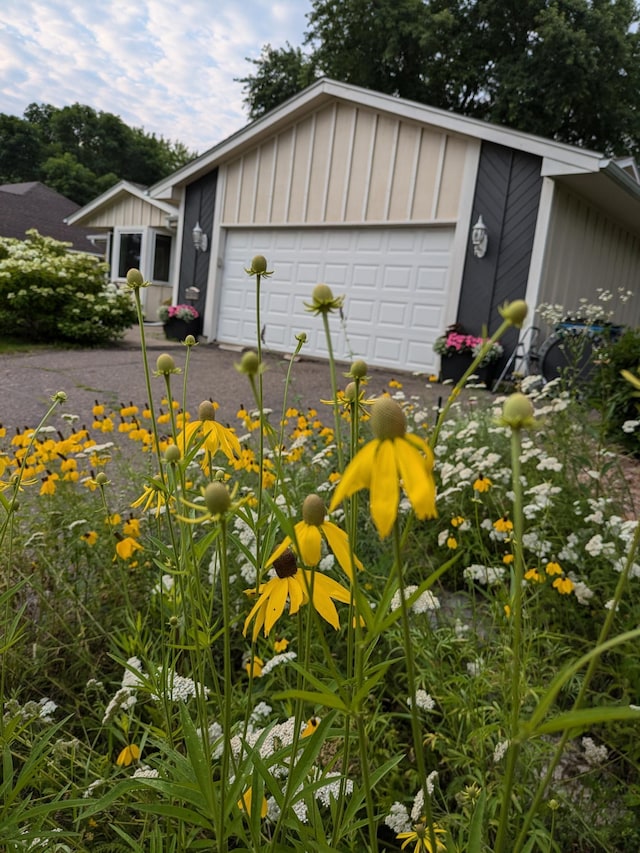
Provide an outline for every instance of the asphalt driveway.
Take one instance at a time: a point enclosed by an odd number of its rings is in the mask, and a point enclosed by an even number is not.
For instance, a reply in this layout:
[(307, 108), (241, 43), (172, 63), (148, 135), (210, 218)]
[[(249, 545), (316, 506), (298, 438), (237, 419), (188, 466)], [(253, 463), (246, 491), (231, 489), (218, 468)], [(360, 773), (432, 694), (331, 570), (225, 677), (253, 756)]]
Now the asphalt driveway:
[[(119, 343), (108, 348), (68, 350), (52, 348), (0, 355), (0, 423), (11, 430), (37, 424), (46, 410), (52, 395), (61, 390), (67, 394), (67, 401), (60, 409), (52, 424), (56, 425), (62, 412), (77, 414), (82, 423), (92, 423), (91, 409), (96, 400), (116, 409), (131, 402), (141, 406), (149, 402), (143, 372), (139, 328), (133, 327)], [(203, 343), (192, 349), (187, 386), (187, 407), (193, 414), (202, 400), (212, 399), (219, 403), (218, 421), (237, 425), (236, 413), (242, 404), (251, 409), (254, 403), (248, 378), (235, 369), (242, 353)], [(331, 383), (327, 363), (301, 356), (292, 367), (292, 377), (287, 404), (305, 410), (311, 407), (326, 412), (326, 421), (332, 417), (330, 407), (321, 405), (320, 399), (331, 399)], [(402, 382), (404, 394), (415, 397), (420, 404), (433, 409), (448, 395), (449, 387), (427, 381), (429, 377), (371, 369), (367, 394), (376, 395), (387, 389), (392, 378)], [(286, 375), (290, 362), (281, 355), (266, 352), (265, 357), (266, 369), (263, 379), (265, 405), (279, 413), (282, 409)], [(161, 325), (144, 325), (151, 367), (161, 352), (171, 352), (179, 367), (184, 367), (186, 350), (182, 344), (165, 340)], [(164, 392), (163, 377), (152, 377), (153, 403), (157, 411)], [(182, 400), (183, 376), (174, 376), (172, 382), (173, 395)], [(341, 363), (338, 378), (340, 388), (350, 381), (343, 376), (350, 365)], [(483, 396), (489, 392), (472, 392)]]

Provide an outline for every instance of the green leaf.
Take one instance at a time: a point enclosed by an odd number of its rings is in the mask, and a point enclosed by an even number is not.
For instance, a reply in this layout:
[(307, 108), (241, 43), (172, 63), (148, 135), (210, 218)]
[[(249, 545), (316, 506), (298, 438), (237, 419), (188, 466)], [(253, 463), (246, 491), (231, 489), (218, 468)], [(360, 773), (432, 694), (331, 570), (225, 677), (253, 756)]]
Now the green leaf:
[(483, 788), (475, 808), (471, 822), (469, 832), (469, 841), (467, 849), (467, 853), (482, 853), (483, 844), (482, 840), (484, 815), (487, 793), (486, 788)]
[(315, 692), (295, 689), (282, 692), (274, 695), (274, 699), (283, 700), (294, 698), (301, 699), (315, 705), (321, 705), (339, 710), (346, 714), (350, 714), (350, 709), (341, 698), (329, 691)]
[(640, 708), (636, 709), (629, 706), (598, 706), (598, 707), (573, 710), (559, 715), (527, 732), (528, 736), (548, 734), (569, 730), (590, 728), (595, 725), (620, 720), (640, 720)]

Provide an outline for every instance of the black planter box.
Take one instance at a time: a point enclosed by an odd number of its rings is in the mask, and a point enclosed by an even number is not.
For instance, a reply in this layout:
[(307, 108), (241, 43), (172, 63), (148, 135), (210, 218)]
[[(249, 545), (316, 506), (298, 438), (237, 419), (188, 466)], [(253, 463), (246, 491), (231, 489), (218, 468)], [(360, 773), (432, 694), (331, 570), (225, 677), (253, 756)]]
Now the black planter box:
[[(451, 380), (454, 385), (460, 380), (473, 361), (473, 357), (469, 354), (456, 354), (448, 356), (441, 356), (441, 368), (440, 381)], [(483, 367), (479, 367), (475, 369), (474, 374), (478, 377), (478, 381), (484, 383), (489, 389), (495, 376), (496, 367), (496, 363), (491, 363)]]
[(196, 339), (201, 331), (201, 318), (196, 318), (189, 321), (175, 317), (171, 317), (163, 325), (165, 336), (168, 340), (183, 341), (189, 335), (193, 335)]

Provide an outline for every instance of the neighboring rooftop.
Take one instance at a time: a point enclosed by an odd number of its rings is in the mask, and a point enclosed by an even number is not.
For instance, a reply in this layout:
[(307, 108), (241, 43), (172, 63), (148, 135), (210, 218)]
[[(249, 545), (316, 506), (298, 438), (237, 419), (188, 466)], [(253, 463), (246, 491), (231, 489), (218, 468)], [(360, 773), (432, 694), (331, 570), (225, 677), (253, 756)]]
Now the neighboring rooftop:
[(91, 229), (67, 225), (63, 220), (79, 209), (79, 205), (41, 183), (35, 181), (0, 185), (0, 236), (24, 240), (27, 230), (35, 228), (41, 235), (71, 243), (74, 250), (83, 251), (95, 254), (102, 254), (89, 240), (89, 235), (95, 234), (95, 229)]

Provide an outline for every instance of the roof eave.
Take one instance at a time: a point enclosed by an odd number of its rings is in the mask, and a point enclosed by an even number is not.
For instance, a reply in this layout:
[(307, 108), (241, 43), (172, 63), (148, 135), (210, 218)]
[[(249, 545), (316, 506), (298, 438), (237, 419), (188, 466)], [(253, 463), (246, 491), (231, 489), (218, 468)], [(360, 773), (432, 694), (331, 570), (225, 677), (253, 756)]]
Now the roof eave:
[(436, 126), (451, 133), (514, 148), (547, 159), (557, 165), (558, 172), (598, 172), (603, 153), (584, 149), (430, 106), (365, 89), (357, 86), (322, 78), (268, 113), (225, 139), (171, 175), (149, 188), (149, 196), (158, 199), (172, 200), (183, 186), (190, 183), (245, 147), (256, 144), (261, 137), (274, 133), (280, 125), (287, 125), (294, 116), (301, 116), (320, 107), (326, 102), (335, 99), (395, 114), (408, 121)]

